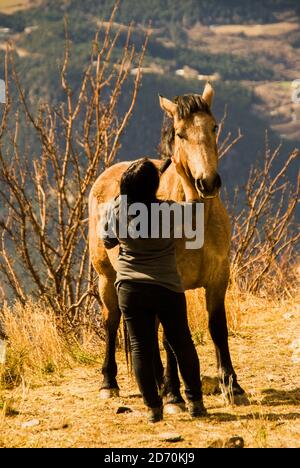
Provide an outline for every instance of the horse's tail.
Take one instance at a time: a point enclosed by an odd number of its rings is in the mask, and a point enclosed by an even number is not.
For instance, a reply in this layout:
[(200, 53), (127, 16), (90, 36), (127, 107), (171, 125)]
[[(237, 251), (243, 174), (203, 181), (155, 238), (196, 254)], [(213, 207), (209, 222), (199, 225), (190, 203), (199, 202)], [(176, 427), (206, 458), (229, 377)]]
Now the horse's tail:
[(130, 375), (132, 372), (132, 356), (131, 352), (130, 341), (128, 332), (125, 320), (123, 319), (123, 327), (124, 347), (126, 360), (127, 370)]

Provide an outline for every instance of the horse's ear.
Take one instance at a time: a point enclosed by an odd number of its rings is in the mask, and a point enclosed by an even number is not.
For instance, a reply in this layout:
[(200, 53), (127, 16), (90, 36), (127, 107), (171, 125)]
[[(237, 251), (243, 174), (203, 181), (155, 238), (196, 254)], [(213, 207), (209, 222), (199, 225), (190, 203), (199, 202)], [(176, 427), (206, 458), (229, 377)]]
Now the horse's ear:
[(214, 94), (214, 90), (210, 82), (208, 81), (205, 86), (202, 96), (202, 97), (208, 105), (210, 107), (211, 107), (213, 99)]
[(177, 108), (177, 104), (176, 104), (170, 100), (160, 95), (159, 94), (159, 99), (161, 108), (172, 118), (174, 118)]

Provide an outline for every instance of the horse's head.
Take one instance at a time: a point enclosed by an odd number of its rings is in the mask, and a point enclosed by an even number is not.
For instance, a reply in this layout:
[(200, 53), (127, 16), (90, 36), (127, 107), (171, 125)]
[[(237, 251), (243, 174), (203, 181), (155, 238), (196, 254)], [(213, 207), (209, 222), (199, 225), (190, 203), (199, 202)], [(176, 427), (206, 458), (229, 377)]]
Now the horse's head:
[(221, 185), (221, 179), (217, 171), (218, 165), (218, 156), (216, 139), (217, 127), (216, 121), (211, 112), (211, 106), (214, 92), (211, 85), (207, 82), (202, 96), (194, 94), (176, 97), (173, 101), (160, 96), (160, 104), (162, 108), (173, 121), (172, 126), (163, 135), (162, 148), (164, 145), (166, 155), (178, 154), (188, 176), (192, 179), (199, 194), (203, 198), (212, 198), (217, 195)]

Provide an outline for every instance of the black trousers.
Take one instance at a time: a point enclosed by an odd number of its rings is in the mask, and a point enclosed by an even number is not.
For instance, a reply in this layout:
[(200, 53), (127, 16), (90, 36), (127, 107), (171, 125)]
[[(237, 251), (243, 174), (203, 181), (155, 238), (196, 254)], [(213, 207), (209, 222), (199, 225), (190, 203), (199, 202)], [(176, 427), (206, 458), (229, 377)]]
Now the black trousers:
[(149, 407), (159, 407), (162, 403), (156, 383), (154, 367), (156, 320), (158, 318), (163, 327), (166, 338), (176, 357), (185, 386), (185, 393), (188, 400), (195, 401), (202, 399), (199, 362), (196, 350), (192, 340), (187, 320), (186, 300), (184, 293), (178, 293), (158, 285), (147, 283), (124, 281), (119, 286), (118, 294), (119, 306), (125, 320), (130, 339), (134, 372), (137, 382), (145, 403)]

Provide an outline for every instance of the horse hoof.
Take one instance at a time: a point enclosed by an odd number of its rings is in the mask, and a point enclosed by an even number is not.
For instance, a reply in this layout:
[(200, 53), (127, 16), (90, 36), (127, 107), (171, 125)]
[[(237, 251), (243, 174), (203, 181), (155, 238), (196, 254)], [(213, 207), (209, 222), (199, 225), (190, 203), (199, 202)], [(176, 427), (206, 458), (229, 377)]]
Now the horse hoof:
[(245, 392), (238, 389), (237, 393), (233, 390), (232, 392), (232, 389), (228, 390), (228, 388), (225, 389), (221, 387), (222, 391), (221, 391), (225, 404), (229, 405), (242, 406), (249, 406), (250, 404), (249, 398), (247, 396)]
[(233, 400), (233, 404), (237, 406), (248, 406), (250, 405), (250, 401), (246, 394), (247, 393), (242, 393), (244, 394), (240, 394), (234, 395)]
[(116, 397), (119, 397), (119, 389), (117, 388), (113, 388), (111, 389), (100, 389), (100, 398), (103, 399), (108, 399)]
[(178, 414), (182, 413), (186, 411), (186, 408), (185, 403), (168, 403), (164, 405), (164, 410), (165, 414)]

